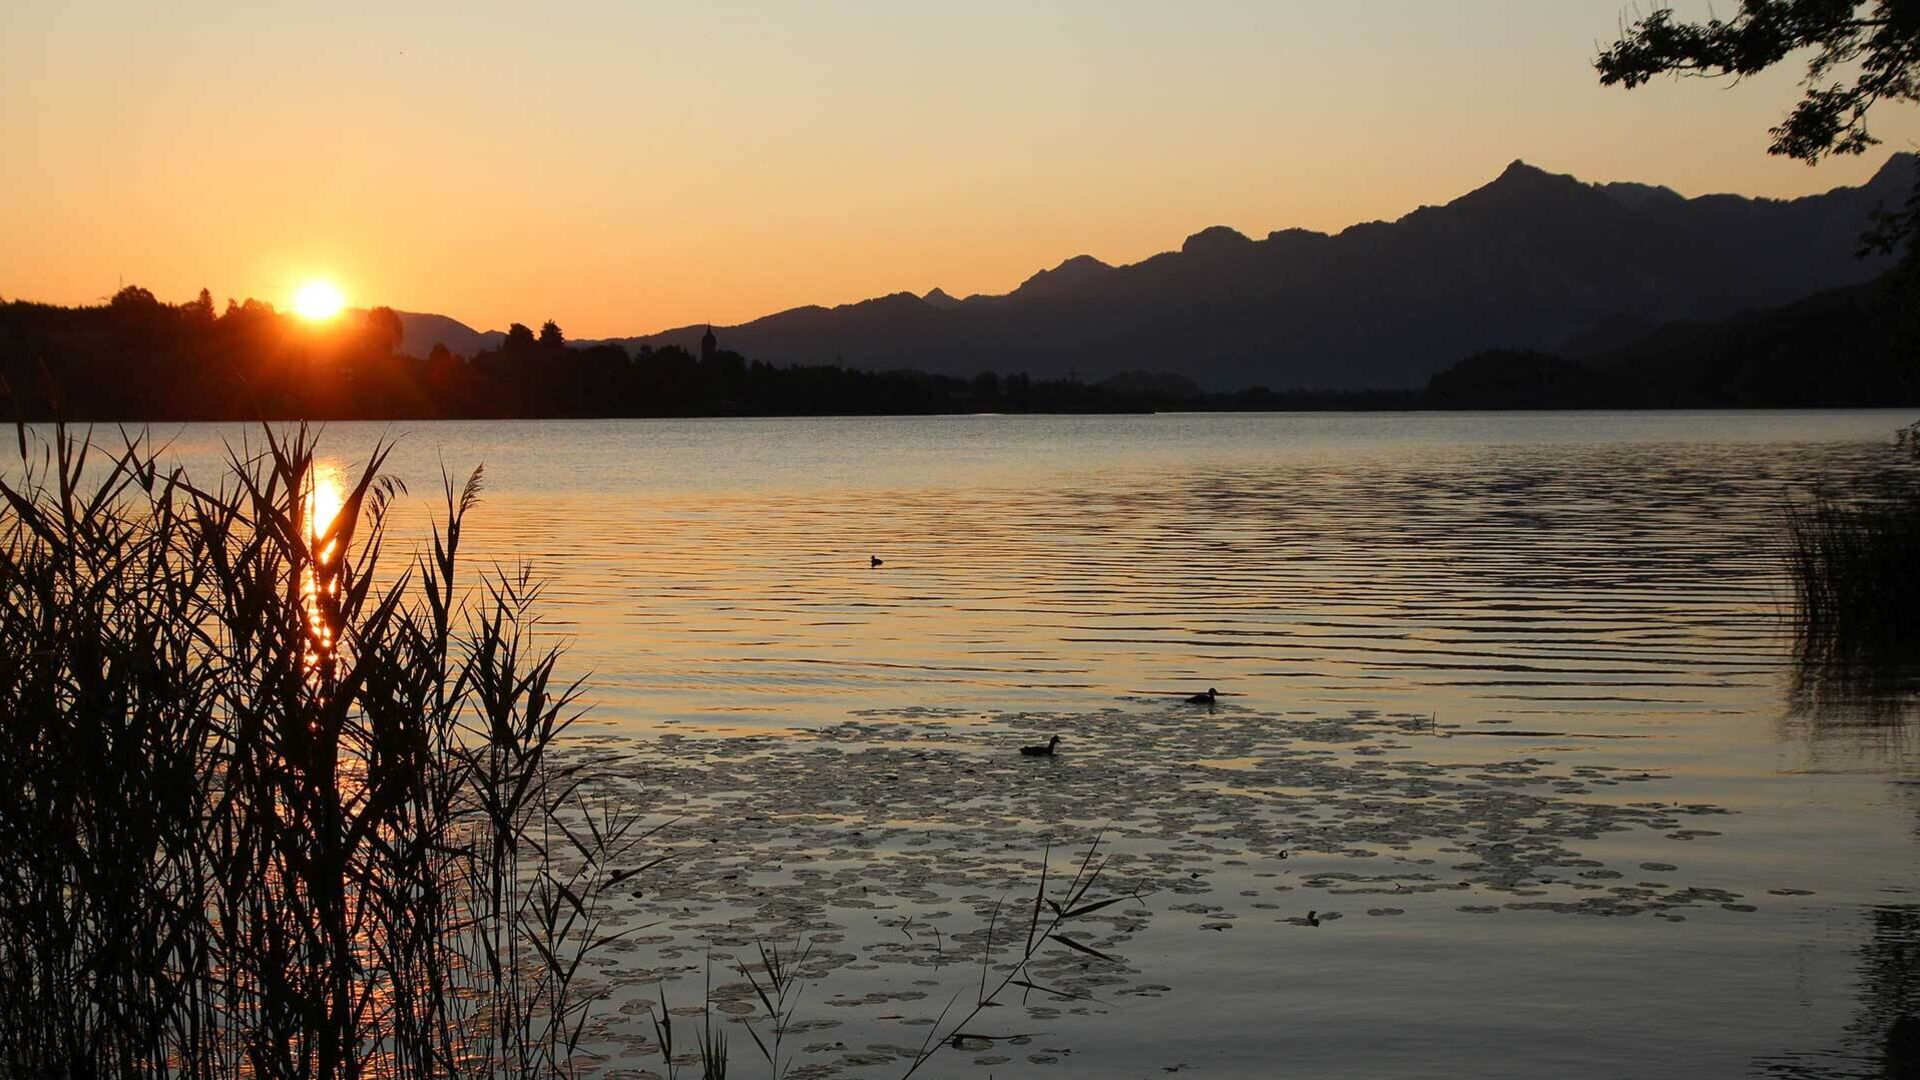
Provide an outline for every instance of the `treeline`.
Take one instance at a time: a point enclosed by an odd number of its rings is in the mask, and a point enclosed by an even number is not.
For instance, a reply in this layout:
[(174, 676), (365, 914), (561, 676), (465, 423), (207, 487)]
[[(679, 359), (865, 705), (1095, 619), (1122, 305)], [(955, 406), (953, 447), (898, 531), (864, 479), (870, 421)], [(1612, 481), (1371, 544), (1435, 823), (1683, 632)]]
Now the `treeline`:
[(1414, 407), (1414, 394), (1246, 391), (1210, 395), (1179, 375), (1134, 373), (1092, 382), (985, 373), (968, 379), (910, 371), (872, 372), (836, 366), (777, 367), (724, 349), (702, 358), (676, 346), (629, 351), (612, 344), (575, 346), (552, 321), (538, 331), (515, 323), (500, 346), (466, 359), (436, 345), (425, 358), (403, 355), (401, 319), (386, 307), (312, 324), (258, 301), (230, 302), (218, 314), (207, 291), (188, 304), (166, 304), (142, 287), (127, 287), (102, 306), (67, 308), (22, 301), (0, 304), (0, 377), (8, 418), (135, 421), (938, 414), (977, 412), (1094, 413), (1194, 409), (1258, 410)]
[(1442, 409), (1705, 408), (1888, 407), (1920, 404), (1920, 275), (1906, 269), (1862, 285), (1822, 292), (1787, 305), (1748, 312), (1714, 323), (1673, 323), (1625, 344), (1595, 349), (1577, 359), (1530, 351), (1492, 351), (1469, 357), (1431, 378), (1422, 407)]
[(1194, 411), (1880, 406), (1920, 404), (1919, 313), (1911, 278), (1890, 278), (1714, 324), (1670, 326), (1632, 345), (1576, 360), (1536, 352), (1496, 351), (1473, 355), (1434, 376), (1425, 390), (1206, 392), (1179, 374), (1128, 373), (1093, 382), (984, 373), (968, 379), (909, 371), (871, 372), (836, 366), (777, 367), (722, 349), (700, 358), (677, 346), (628, 350), (613, 344), (572, 346), (552, 321), (537, 332), (516, 323), (499, 347), (466, 358), (437, 345), (423, 358), (404, 354), (402, 320), (386, 307), (312, 324), (253, 299), (217, 310), (208, 292), (185, 304), (166, 304), (141, 287), (124, 288), (103, 306), (67, 308), (22, 301), (0, 304), (0, 406), (6, 419), (128, 421), (941, 414), (980, 412), (1084, 413)]

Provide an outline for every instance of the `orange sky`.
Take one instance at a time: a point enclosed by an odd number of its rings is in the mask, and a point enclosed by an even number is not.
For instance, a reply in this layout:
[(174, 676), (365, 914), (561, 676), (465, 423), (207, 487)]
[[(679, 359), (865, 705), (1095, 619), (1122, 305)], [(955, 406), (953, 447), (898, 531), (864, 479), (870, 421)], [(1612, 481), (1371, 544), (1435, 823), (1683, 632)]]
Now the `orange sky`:
[(1731, 88), (1710, 82), (1659, 83), (1631, 94), (1598, 88), (1589, 64), (1625, 10), (1617, 0), (1375, 0), (1363, 6), (1273, 2), (703, 6), (628, 3), (393, 6), (75, 5), (18, 0), (0, 9), (0, 296), (92, 303), (126, 280), (178, 301), (198, 291), (285, 303), (306, 279), (336, 280), (351, 302), (445, 313), (483, 329), (553, 317), (575, 338), (632, 334), (693, 322), (732, 323), (802, 303), (838, 303), (896, 291), (1002, 292), (1073, 253), (1126, 263), (1172, 247), (1203, 226), (1226, 223), (1254, 236), (1291, 225), (1330, 230), (1448, 199), (1493, 177), (1514, 157), (1587, 179), (1659, 181), (1682, 191), (1796, 195), (1862, 181), (1893, 151), (1920, 143), (1917, 110), (1882, 108), (1876, 153), (1814, 168), (1765, 156), (1766, 132), (1798, 94), (1794, 69)]

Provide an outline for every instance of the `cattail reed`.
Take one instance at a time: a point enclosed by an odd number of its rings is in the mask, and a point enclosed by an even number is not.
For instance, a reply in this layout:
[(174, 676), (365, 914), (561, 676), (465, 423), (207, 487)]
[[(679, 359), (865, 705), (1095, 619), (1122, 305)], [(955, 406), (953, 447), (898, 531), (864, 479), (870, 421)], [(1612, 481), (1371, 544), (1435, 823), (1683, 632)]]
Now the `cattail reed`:
[(496, 573), (468, 585), (457, 575), (463, 523), (480, 496), (481, 474), (444, 485), (444, 512), (419, 554), (395, 572), (382, 573), (388, 509), (402, 488), (383, 474), (384, 445), (339, 493), (337, 514), (316, 509), (314, 437), (305, 427), (267, 438), (263, 453), (235, 451), (217, 484), (162, 468), (154, 451), (124, 436), (107, 452), (62, 427), (45, 436), (18, 428), (19, 469), (0, 488), (0, 983), (0, 1076), (339, 1077), (562, 1076), (574, 1074), (588, 1008), (573, 983), (583, 956), (608, 941), (606, 890), (638, 869), (628, 858), (644, 837), (635, 819), (557, 752), (581, 690), (558, 676), (558, 654), (533, 640), (534, 582), (527, 573)]
[(1824, 496), (1787, 511), (1788, 558), (1798, 629), (1808, 646), (1850, 653), (1871, 652), (1920, 643), (1920, 489), (1910, 481), (1888, 480), (1846, 499)]

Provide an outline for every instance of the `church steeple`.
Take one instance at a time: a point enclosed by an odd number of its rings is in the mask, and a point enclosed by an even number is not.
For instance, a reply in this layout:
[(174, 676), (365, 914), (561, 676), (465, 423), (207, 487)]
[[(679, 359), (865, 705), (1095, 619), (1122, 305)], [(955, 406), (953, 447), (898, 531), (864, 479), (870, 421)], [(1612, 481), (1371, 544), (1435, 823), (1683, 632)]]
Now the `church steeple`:
[(715, 356), (717, 349), (717, 339), (710, 324), (708, 324), (700, 343), (701, 347), (701, 359), (703, 363), (710, 362)]

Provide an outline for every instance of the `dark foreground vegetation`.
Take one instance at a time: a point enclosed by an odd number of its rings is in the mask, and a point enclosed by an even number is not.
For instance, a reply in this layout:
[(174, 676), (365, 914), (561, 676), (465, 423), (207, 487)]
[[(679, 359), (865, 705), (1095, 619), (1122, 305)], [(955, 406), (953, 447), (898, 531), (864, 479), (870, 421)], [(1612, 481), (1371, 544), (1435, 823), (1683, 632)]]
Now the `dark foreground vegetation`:
[(1839, 721), (1898, 730), (1911, 721), (1916, 690), (1920, 690), (1920, 526), (1920, 423), (1899, 433), (1900, 462), (1842, 489), (1816, 492), (1809, 501), (1789, 507), (1786, 517), (1786, 568), (1792, 591), (1796, 651), (1790, 691), (1796, 710), (1827, 723)]
[(528, 582), (510, 574), (471, 583), (457, 577), (462, 526), (480, 482), (447, 483), (445, 517), (427, 552), (405, 569), (380, 566), (384, 508), (396, 487), (380, 477), (377, 453), (332, 522), (315, 520), (311, 440), (302, 432), (235, 461), (217, 489), (162, 472), (139, 446), (101, 457), (62, 430), (46, 445), (19, 431), (22, 466), (0, 490), (0, 856), (0, 1068), (5, 1077), (331, 1077), (568, 1076), (587, 1007), (571, 986), (580, 959), (604, 942), (607, 888), (644, 865), (623, 861), (642, 838), (634, 819), (553, 754), (575, 692), (555, 679), (556, 654), (534, 648)]
[[(1893, 470), (1844, 493), (1826, 493), (1788, 511), (1788, 558), (1803, 657), (1852, 666), (1883, 661), (1902, 663), (1920, 659), (1920, 480), (1910, 468)], [(1920, 426), (1906, 428), (1900, 435), (1901, 452), (1920, 462)]]
[(250, 299), (216, 314), (209, 294), (184, 305), (165, 304), (145, 290), (129, 286), (104, 305), (69, 309), (20, 301), (0, 305), (0, 403), (9, 419), (134, 421), (934, 414), (985, 412), (1070, 413), (1081, 412), (1881, 406), (1920, 404), (1920, 274), (1908, 268), (1875, 282), (1713, 324), (1671, 326), (1624, 342), (1592, 341), (1574, 358), (1524, 351), (1493, 351), (1462, 359), (1419, 390), (1338, 391), (1250, 389), (1208, 393), (1180, 374), (1135, 372), (1094, 381), (983, 373), (969, 379), (910, 371), (873, 372), (837, 366), (774, 366), (719, 348), (697, 357), (684, 349), (570, 344), (552, 322), (537, 334), (517, 323), (500, 346), (467, 359), (436, 346), (425, 359), (403, 355), (400, 317), (383, 307), (314, 325)]

